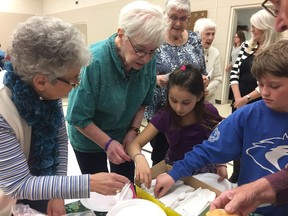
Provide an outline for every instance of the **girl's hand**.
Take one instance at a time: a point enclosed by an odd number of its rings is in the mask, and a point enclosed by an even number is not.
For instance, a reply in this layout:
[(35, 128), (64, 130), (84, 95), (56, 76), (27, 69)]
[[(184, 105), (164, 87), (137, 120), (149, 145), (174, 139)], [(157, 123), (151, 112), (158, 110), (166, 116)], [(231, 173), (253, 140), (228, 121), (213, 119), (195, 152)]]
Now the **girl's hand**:
[(136, 162), (135, 171), (135, 179), (141, 182), (142, 184), (143, 182), (146, 188), (147, 186), (148, 190), (151, 186), (151, 182), (152, 180), (151, 171), (149, 165), (144, 155), (140, 154), (134, 158), (135, 164)]

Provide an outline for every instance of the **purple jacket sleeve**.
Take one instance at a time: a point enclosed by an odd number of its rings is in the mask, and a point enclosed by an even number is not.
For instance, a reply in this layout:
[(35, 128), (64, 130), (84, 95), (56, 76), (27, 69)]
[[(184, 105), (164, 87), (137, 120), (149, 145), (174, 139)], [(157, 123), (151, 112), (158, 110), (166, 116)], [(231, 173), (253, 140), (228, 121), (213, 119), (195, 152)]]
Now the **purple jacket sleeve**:
[(276, 173), (272, 174), (269, 175), (265, 177), (271, 185), (274, 190), (276, 193), (276, 203), (277, 205), (286, 204), (288, 203), (288, 168), (285, 168), (280, 171)]

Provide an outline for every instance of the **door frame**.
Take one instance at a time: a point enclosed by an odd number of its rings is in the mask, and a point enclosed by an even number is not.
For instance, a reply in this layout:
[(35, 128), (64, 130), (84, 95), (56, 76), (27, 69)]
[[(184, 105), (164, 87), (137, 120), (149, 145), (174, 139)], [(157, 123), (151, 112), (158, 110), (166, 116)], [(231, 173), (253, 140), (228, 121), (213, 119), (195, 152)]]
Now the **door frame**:
[[(225, 70), (226, 65), (228, 65), (230, 61), (230, 57), (232, 46), (233, 41), (233, 37), (236, 31), (238, 18), (238, 12), (242, 10), (249, 9), (255, 9), (259, 8), (259, 11), (262, 7), (258, 5), (260, 4), (258, 3), (255, 4), (238, 6), (232, 6), (230, 9), (230, 18), (228, 30), (228, 37), (226, 49), (225, 54), (226, 52), (224, 63), (225, 67), (224, 68)], [(226, 73), (224, 70), (223, 74), (222, 84), (221, 99), (221, 104), (225, 104), (228, 103), (228, 98), (230, 86), (229, 85), (229, 78), (230, 73)]]

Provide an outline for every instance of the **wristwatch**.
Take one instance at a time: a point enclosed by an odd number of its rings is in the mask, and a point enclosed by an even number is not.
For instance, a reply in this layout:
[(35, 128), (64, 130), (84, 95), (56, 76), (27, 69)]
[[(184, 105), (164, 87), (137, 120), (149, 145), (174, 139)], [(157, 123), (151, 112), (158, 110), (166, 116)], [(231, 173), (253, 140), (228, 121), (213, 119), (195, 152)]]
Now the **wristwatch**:
[(137, 133), (138, 135), (140, 133), (140, 129), (136, 127), (131, 126), (130, 129), (131, 130)]
[(248, 95), (250, 94), (246, 95), (247, 100), (250, 101), (251, 99), (250, 95)]

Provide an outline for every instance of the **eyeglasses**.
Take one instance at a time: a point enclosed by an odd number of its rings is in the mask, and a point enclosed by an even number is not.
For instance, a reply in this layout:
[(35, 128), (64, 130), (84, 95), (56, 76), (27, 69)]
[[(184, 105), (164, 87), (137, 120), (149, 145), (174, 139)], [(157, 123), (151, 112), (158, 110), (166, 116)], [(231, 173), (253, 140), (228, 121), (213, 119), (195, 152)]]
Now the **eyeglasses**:
[(79, 81), (78, 83), (74, 83), (62, 78), (58, 78), (56, 79), (62, 82), (72, 86), (74, 88), (78, 87), (79, 85)]
[(155, 50), (148, 52), (136, 49), (132, 43), (129, 37), (127, 36), (128, 39), (135, 53), (138, 57), (143, 57), (147, 55), (150, 55), (151, 56), (155, 54)]
[(274, 7), (275, 6), (270, 5), (266, 5), (269, 1), (270, 0), (266, 0), (260, 5), (268, 12), (269, 12), (272, 16), (277, 17), (278, 15), (279, 10)]
[(169, 20), (170, 18), (173, 22), (177, 22), (178, 20), (183, 23), (184, 22), (186, 22), (190, 16), (186, 16), (178, 17), (174, 15), (170, 16), (169, 15)]

